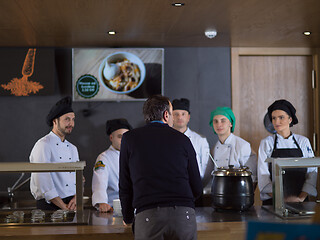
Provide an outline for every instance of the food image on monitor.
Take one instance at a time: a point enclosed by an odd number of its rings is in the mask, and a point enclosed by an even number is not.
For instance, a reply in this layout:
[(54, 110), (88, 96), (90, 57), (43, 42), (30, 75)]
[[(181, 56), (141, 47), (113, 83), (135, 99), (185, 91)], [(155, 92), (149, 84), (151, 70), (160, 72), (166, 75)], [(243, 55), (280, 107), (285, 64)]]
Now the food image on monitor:
[(114, 63), (109, 64), (107, 61), (105, 67), (103, 77), (104, 75), (104, 81), (107, 86), (113, 90), (121, 92), (124, 92), (129, 91), (137, 87), (139, 83), (141, 74), (140, 75), (140, 70), (137, 64), (131, 62), (127, 59), (126, 58), (121, 61)]

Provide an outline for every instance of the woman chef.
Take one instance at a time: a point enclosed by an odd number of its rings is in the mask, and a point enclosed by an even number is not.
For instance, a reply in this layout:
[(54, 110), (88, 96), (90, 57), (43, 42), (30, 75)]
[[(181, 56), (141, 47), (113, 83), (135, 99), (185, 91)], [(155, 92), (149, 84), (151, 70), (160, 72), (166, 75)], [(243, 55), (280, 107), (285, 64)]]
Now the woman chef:
[(211, 112), (210, 123), (209, 123), (213, 128), (214, 133), (217, 134), (219, 139), (212, 151), (213, 152), (214, 160), (219, 167), (228, 167), (229, 165), (233, 165), (237, 168), (247, 166), (252, 173), (253, 182), (256, 182), (257, 176), (256, 178), (257, 159), (256, 154), (253, 153), (251, 149), (250, 143), (239, 137), (234, 135), (232, 132), (234, 131), (236, 119), (232, 111), (229, 107), (218, 107), (213, 111)]
[[(311, 157), (315, 157), (309, 141), (306, 137), (292, 133), (289, 128), (299, 122), (295, 114), (296, 110), (291, 103), (285, 100), (278, 100), (268, 107), (268, 116), (273, 125), (276, 132), (273, 136), (269, 136), (262, 140), (259, 147), (258, 158), (258, 184), (260, 191), (260, 197), (264, 205), (268, 205), (272, 204), (272, 176), (271, 163), (269, 164), (264, 161), (268, 158), (279, 158), (302, 157), (306, 158)], [(316, 196), (317, 194), (316, 188), (317, 168), (296, 168), (294, 169), (286, 169), (286, 173), (283, 177), (284, 193), (285, 201), (290, 202), (303, 202), (308, 195)]]

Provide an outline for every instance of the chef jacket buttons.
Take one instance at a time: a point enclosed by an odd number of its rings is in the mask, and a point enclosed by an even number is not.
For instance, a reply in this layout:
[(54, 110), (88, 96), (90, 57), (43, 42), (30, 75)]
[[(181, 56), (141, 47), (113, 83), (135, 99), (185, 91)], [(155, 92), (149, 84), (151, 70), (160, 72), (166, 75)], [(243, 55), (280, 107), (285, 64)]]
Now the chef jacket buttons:
[(65, 185), (68, 186), (68, 184)]
[(60, 144), (56, 143), (57, 146)]
[(62, 157), (58, 157), (61, 159), (62, 159)]
[(68, 159), (71, 160), (71, 158)]
[(149, 222), (149, 218), (146, 218), (145, 221), (148, 222)]
[(66, 146), (69, 147), (69, 145)]
[(185, 217), (189, 220), (190, 217), (188, 215)]

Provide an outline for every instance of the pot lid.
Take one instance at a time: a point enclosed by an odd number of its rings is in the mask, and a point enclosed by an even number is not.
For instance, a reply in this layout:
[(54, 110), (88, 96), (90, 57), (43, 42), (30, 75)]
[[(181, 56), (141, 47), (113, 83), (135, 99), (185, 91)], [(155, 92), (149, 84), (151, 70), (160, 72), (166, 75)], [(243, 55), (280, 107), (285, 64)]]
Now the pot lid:
[(249, 168), (245, 166), (243, 167), (238, 168), (234, 168), (234, 165), (229, 165), (229, 167), (220, 167), (215, 171), (213, 173), (214, 176), (251, 176), (252, 174), (250, 170), (249, 172)]

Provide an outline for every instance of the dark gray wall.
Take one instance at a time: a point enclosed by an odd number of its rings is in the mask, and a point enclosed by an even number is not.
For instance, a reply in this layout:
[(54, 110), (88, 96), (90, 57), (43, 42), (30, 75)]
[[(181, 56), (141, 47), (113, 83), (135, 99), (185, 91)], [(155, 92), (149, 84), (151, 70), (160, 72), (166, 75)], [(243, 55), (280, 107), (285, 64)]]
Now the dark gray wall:
[[(190, 128), (206, 136), (211, 148), (217, 139), (208, 124), (211, 111), (218, 106), (231, 106), (230, 54), (230, 48), (165, 48), (164, 80), (164, 94), (171, 99), (184, 97), (190, 100), (191, 115)], [(55, 79), (56, 84), (55, 94), (51, 96), (10, 97), (1, 97), (0, 104), (1, 133), (0, 138), (0, 162), (18, 161), (27, 162), (31, 150), (35, 142), (50, 131), (45, 122), (45, 117), (53, 104), (65, 95), (71, 95), (72, 91), (71, 81), (72, 77), (71, 68), (71, 49), (55, 49), (56, 74)], [(127, 118), (134, 128), (144, 125), (142, 113), (143, 102), (93, 102), (89, 103), (75, 102), (73, 108), (76, 114), (76, 125), (73, 132), (67, 139), (78, 147), (80, 158), (88, 163), (84, 173), (86, 180), (86, 192), (90, 191), (92, 174), (92, 168), (97, 156), (110, 145), (105, 133), (105, 123), (107, 119), (118, 118)], [(18, 174), (0, 174), (0, 191), (4, 191), (9, 186), (13, 184)], [(84, 112), (90, 115), (85, 117)]]

